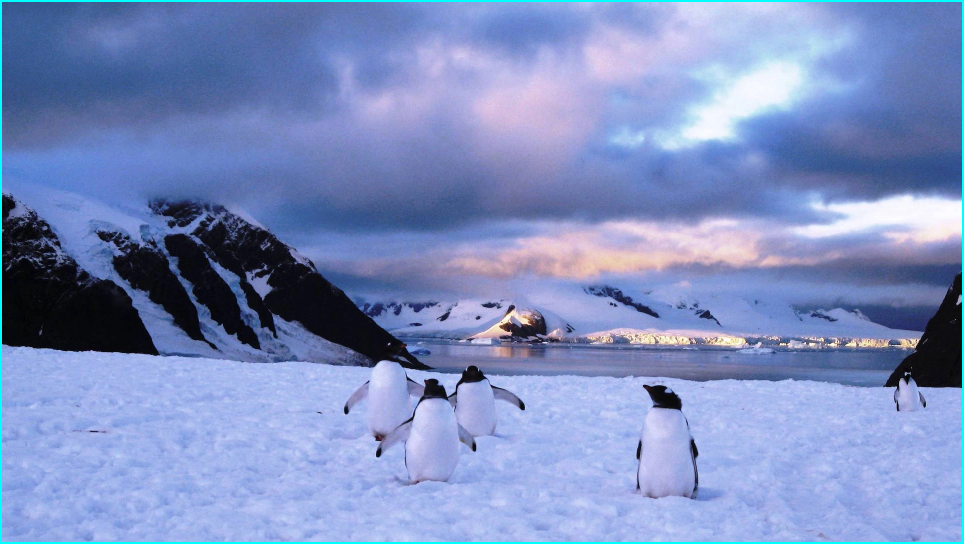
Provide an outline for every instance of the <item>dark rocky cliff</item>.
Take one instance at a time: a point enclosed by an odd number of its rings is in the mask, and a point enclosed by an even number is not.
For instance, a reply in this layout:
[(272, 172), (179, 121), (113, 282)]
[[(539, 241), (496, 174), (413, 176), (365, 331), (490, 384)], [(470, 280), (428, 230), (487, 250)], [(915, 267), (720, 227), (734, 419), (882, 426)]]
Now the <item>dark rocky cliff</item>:
[(75, 351), (101, 351), (154, 354), (158, 353), (149, 334), (126, 292), (112, 281), (95, 279), (64, 252), (57, 237), (48, 224), (32, 210), (5, 193), (3, 197), (3, 344)]
[[(285, 320), (298, 322), (310, 332), (335, 343), (348, 347), (376, 361), (390, 355), (389, 345), (398, 345), (398, 341), (355, 306), (348, 296), (318, 273), (311, 261), (299, 255), (268, 231), (240, 217), (221, 206), (194, 202), (173, 202), (157, 200), (150, 204), (154, 212), (166, 217), (169, 227), (185, 232), (165, 237), (165, 244), (172, 255), (177, 255), (180, 268), (182, 259), (203, 267), (199, 252), (203, 250), (192, 240), (199, 240), (209, 252), (206, 257), (239, 277), (241, 287), (249, 306), (257, 312), (264, 327), (273, 328), (272, 313)], [(410, 368), (428, 368), (403, 349), (399, 355)], [(263, 283), (263, 298), (253, 284)], [(188, 272), (182, 268), (182, 274), (200, 276), (200, 271)]]
[(903, 360), (886, 382), (886, 386), (896, 386), (898, 381), (908, 369), (912, 369), (912, 374), (918, 385), (926, 387), (962, 387), (962, 381), (961, 276), (958, 274), (935, 315), (928, 323), (915, 351)]

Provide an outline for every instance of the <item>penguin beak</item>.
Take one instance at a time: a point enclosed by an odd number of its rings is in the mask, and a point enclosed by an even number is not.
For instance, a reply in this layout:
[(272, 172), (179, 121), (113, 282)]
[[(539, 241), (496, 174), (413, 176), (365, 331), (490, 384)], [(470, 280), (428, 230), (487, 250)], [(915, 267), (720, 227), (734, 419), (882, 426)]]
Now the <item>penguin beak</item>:
[(651, 391), (651, 386), (644, 384), (643, 386), (646, 391), (649, 392)]

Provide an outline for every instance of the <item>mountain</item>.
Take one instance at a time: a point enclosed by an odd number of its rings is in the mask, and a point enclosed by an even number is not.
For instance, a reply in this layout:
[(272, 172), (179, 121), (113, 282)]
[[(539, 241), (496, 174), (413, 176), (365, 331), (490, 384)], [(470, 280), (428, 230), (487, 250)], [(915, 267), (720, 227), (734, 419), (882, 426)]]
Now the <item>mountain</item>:
[(913, 353), (903, 360), (886, 382), (886, 386), (894, 387), (907, 370), (912, 369), (912, 374), (918, 385), (926, 387), (962, 387), (962, 344), (961, 311), (962, 275), (958, 274), (946, 294), (935, 316), (930, 320)]
[(913, 347), (920, 332), (890, 329), (872, 322), (858, 310), (850, 311), (840, 309), (800, 311), (785, 303), (715, 294), (695, 294), (682, 291), (634, 291), (610, 285), (534, 284), (524, 286), (525, 297), (492, 299), (464, 299), (446, 302), (439, 300), (413, 302), (355, 299), (360, 309), (386, 329), (401, 337), (433, 337), (457, 339), (495, 338), (517, 341), (566, 341), (607, 343), (739, 345), (761, 341), (765, 344), (785, 344), (798, 348), (841, 347)]
[(245, 214), (214, 203), (155, 201), (132, 207), (111, 206), (77, 195), (25, 185), (15, 195), (4, 193), (3, 251), (5, 344), (65, 349), (189, 355), (250, 361), (310, 360), (362, 366), (400, 350), (411, 368), (426, 368), (400, 346), (398, 340), (362, 313), (342, 291), (317, 272), (313, 263)]
[(129, 296), (113, 281), (96, 279), (77, 265), (76, 261), (64, 252), (59, 240), (48, 224), (33, 211), (4, 193), (3, 200), (3, 312), (4, 323), (3, 340), (5, 344), (76, 351), (111, 351), (157, 355), (157, 350)]

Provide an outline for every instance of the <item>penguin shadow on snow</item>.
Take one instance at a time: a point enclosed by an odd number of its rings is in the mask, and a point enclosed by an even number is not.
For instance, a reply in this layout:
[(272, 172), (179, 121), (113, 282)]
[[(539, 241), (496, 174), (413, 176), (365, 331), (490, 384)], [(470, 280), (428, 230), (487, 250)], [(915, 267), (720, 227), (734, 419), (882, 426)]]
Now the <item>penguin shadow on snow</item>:
[(725, 494), (722, 489), (711, 488), (703, 486), (700, 486), (696, 495), (692, 500), (700, 502), (712, 501), (719, 498), (723, 497)]

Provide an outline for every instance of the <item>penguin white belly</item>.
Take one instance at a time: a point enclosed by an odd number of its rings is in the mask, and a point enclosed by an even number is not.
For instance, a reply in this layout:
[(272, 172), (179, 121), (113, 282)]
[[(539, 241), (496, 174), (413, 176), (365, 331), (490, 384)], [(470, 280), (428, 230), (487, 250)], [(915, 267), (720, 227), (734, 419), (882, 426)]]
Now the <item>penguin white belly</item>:
[(696, 481), (691, 448), (691, 436), (682, 412), (678, 410), (659, 408), (652, 408), (647, 415), (642, 434), (642, 448), (637, 477), (640, 492), (646, 496), (655, 498), (669, 496), (692, 497)]
[(474, 437), (491, 435), (495, 432), (497, 421), (497, 415), (492, 388), (487, 379), (479, 382), (463, 383), (458, 386), (457, 393), (456, 415), (458, 422)]
[(403, 368), (397, 363), (389, 361), (381, 361), (373, 369), (369, 383), (367, 419), (370, 431), (377, 437), (384, 437), (411, 416), (412, 411), (408, 388), (407, 377)]
[(911, 379), (909, 383), (905, 383), (901, 379), (898, 384), (897, 399), (899, 411), (915, 411), (921, 408), (919, 392), (915, 382)]
[(436, 481), (447, 481), (453, 473), (459, 461), (461, 447), (455, 413), (446, 399), (425, 399), (417, 406), (410, 433), (405, 445), (405, 461), (411, 482), (415, 483), (429, 480)]

